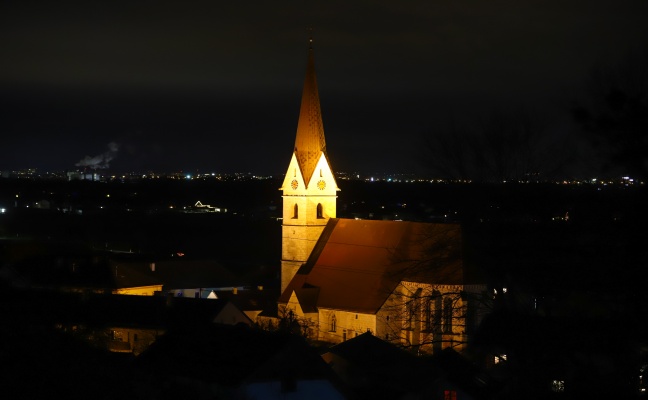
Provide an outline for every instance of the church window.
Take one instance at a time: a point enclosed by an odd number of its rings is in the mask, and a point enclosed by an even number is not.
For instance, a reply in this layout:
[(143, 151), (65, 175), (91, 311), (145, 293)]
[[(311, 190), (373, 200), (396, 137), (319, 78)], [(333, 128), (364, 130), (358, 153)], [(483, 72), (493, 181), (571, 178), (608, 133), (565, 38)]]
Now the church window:
[(298, 217), (298, 205), (296, 204), (294, 205), (293, 214), (293, 219), (297, 219)]
[(429, 331), (433, 328), (433, 316), (432, 303), (432, 299), (427, 298), (425, 302), (424, 314), (425, 322), (425, 329)]
[(336, 332), (336, 318), (335, 314), (331, 314), (330, 319), (330, 332)]
[(452, 333), (452, 317), (453, 307), (451, 298), (446, 298), (443, 303), (443, 329), (444, 333)]
[(410, 300), (408, 304), (407, 305), (407, 311), (406, 309), (407, 314), (406, 329), (414, 329), (415, 317), (416, 312), (415, 308), (415, 304), (413, 300)]
[(433, 290), (434, 305), (433, 328), (436, 334), (441, 332), (441, 325), (442, 303), (441, 293), (436, 290), (434, 292)]
[(317, 208), (317, 217), (318, 219), (322, 219), (323, 217), (323, 208), (321, 204), (322, 203), (318, 203)]

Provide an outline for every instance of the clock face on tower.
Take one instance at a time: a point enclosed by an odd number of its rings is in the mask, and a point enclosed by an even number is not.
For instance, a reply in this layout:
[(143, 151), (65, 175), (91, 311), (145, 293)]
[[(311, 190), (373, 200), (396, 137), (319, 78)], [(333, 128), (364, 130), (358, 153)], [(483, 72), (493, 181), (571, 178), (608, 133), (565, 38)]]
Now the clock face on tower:
[(297, 189), (298, 185), (298, 181), (294, 179), (293, 181), (292, 179), (291, 186), (293, 190)]
[(326, 186), (326, 182), (324, 180), (320, 180), (317, 182), (317, 186), (319, 190), (324, 190)]

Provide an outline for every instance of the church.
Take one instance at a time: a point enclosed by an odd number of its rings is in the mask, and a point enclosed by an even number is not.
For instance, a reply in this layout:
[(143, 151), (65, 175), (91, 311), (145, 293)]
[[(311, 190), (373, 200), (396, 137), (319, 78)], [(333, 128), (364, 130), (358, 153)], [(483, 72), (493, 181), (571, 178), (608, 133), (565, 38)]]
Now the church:
[(316, 77), (312, 39), (309, 48), (294, 150), (281, 188), (283, 201), (281, 279), (281, 292), (278, 302), (279, 316), (298, 322), (303, 334), (312, 340), (331, 343), (339, 343), (366, 332), (422, 353), (431, 353), (450, 346), (461, 351), (469, 339), (470, 332), (479, 324), (487, 308), (486, 286), (466, 271), (463, 261), (461, 227), (457, 224), (439, 224), (399, 221), (342, 219), (336, 217), (337, 182), (328, 157)]

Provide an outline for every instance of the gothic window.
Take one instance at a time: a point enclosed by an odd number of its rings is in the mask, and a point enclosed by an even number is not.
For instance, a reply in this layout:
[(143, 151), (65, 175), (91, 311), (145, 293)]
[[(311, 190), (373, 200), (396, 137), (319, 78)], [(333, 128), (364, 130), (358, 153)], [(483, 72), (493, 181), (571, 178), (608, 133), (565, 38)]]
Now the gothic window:
[(322, 203), (318, 203), (317, 208), (317, 217), (318, 219), (322, 219), (323, 217), (323, 208), (321, 204)]
[(424, 314), (425, 322), (425, 329), (429, 331), (433, 328), (433, 314), (432, 303), (432, 299), (428, 298), (429, 299), (425, 299), (425, 306), (424, 310), (425, 316)]
[(330, 332), (336, 332), (336, 318), (335, 314), (331, 314), (330, 319)]
[(406, 308), (406, 324), (405, 329), (414, 329), (415, 318), (416, 308), (415, 310), (415, 305), (413, 300), (410, 300), (407, 305)]
[(296, 203), (294, 206), (293, 215), (293, 219), (297, 219), (298, 217), (298, 206)]
[(452, 322), (453, 302), (451, 298), (446, 298), (443, 303), (443, 329), (444, 333), (452, 333)]
[(436, 334), (441, 332), (441, 327), (442, 305), (442, 300), (440, 292), (436, 291), (433, 291), (434, 305), (433, 328)]

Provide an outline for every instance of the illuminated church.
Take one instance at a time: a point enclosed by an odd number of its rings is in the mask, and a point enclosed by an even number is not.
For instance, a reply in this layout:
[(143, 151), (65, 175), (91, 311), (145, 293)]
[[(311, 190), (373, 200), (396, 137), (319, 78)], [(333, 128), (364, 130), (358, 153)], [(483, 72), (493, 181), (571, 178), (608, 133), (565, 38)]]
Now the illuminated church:
[(336, 218), (336, 200), (339, 189), (327, 153), (311, 40), (294, 149), (281, 189), (283, 200), (281, 292), (278, 302), (279, 316), (298, 321), (303, 334), (314, 340), (338, 343), (368, 331), (382, 339), (408, 346), (417, 351), (430, 352), (450, 346), (461, 351), (471, 331), (481, 319), (486, 288), (465, 273), (462, 257), (461, 227), (456, 224), (434, 224), (398, 221), (358, 220)]

